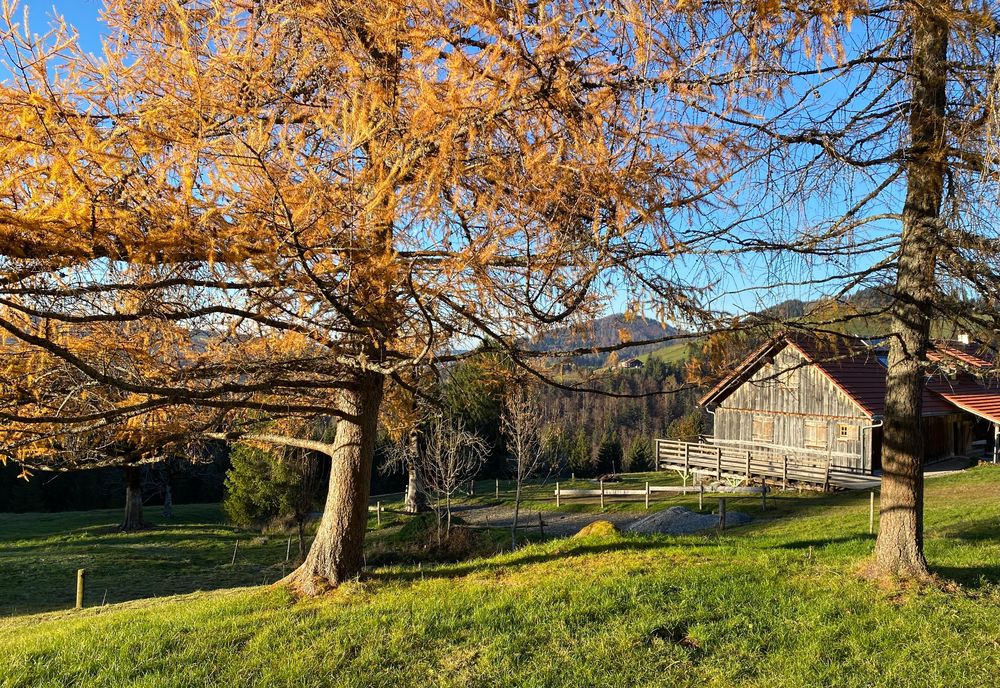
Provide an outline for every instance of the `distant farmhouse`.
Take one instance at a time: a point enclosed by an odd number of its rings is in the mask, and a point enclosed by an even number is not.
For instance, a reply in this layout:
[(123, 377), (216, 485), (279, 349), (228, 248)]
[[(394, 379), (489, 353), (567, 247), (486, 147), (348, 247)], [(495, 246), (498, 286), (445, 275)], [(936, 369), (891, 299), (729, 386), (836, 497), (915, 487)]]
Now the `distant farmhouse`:
[[(698, 402), (714, 417), (714, 436), (695, 443), (657, 442), (660, 467), (677, 468), (684, 459), (685, 470), (692, 465), (711, 469), (713, 451), (717, 468), (717, 476), (759, 473), (771, 479), (803, 465), (814, 468), (810, 482), (831, 482), (830, 475), (871, 474), (881, 470), (882, 421), (886, 386), (887, 350), (860, 339), (846, 336), (817, 339), (789, 333), (772, 339), (750, 355)], [(994, 353), (966, 340), (935, 343), (928, 355), (935, 367), (930, 373), (923, 400), (923, 425), (927, 461), (957, 455), (971, 456), (995, 453), (1000, 425), (1000, 385), (992, 374)]]
[[(880, 469), (882, 419), (886, 386), (887, 351), (847, 337), (824, 342), (801, 336), (787, 335), (774, 339), (753, 353), (698, 402), (715, 414), (715, 441), (770, 445), (830, 454), (836, 467), (867, 472)], [(977, 374), (992, 367), (992, 355), (967, 342), (936, 342), (929, 356), (936, 364), (937, 372), (929, 380), (923, 397), (923, 422), (927, 460), (969, 453), (975, 440), (992, 440), (1000, 423), (1000, 387)]]

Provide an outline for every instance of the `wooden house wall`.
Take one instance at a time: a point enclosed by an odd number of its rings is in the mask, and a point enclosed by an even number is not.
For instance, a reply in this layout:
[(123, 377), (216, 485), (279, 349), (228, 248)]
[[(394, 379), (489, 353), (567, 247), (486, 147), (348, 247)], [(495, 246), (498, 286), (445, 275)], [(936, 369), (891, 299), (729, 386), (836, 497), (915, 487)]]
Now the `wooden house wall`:
[(947, 416), (924, 417), (922, 421), (925, 453), (926, 460), (950, 456), (956, 454), (965, 454), (969, 449), (973, 436), (974, 419), (968, 414), (959, 413)]
[[(819, 457), (824, 452), (831, 458), (833, 465), (856, 470), (871, 470), (871, 431), (860, 429), (870, 424), (870, 418), (817, 368), (807, 363), (795, 349), (788, 346), (776, 355), (773, 364), (766, 364), (722, 402), (715, 410), (715, 437), (724, 440), (735, 440), (749, 443), (754, 442), (752, 435), (754, 415), (769, 415), (774, 417), (774, 438), (769, 444), (815, 451)], [(806, 421), (826, 423), (827, 444), (823, 451), (805, 447)], [(855, 440), (842, 440), (837, 437), (839, 424), (856, 425)]]

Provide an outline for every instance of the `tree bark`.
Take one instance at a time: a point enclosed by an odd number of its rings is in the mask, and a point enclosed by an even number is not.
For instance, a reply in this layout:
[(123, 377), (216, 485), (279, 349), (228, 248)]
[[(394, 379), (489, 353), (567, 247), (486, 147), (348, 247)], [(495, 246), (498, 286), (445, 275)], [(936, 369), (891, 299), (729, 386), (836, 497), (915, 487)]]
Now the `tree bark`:
[(368, 502), (379, 409), (383, 394), (384, 376), (370, 372), (359, 379), (357, 388), (341, 392), (340, 408), (346, 416), (338, 422), (334, 443), (330, 453), (332, 457), (328, 493), (324, 510), (315, 538), (303, 563), (284, 580), (303, 594), (314, 596), (357, 576), (363, 568), (363, 544), (368, 518)]
[(141, 488), (141, 469), (135, 466), (123, 466), (126, 499), (123, 519), (119, 526), (120, 532), (133, 532), (147, 528), (148, 524), (143, 520), (143, 508)]
[(410, 466), (408, 469), (408, 481), (405, 498), (404, 507), (407, 512), (413, 514), (422, 513), (429, 510), (429, 505), (418, 473), (415, 467)]
[(888, 363), (882, 458), (883, 468), (879, 530), (871, 574), (919, 579), (930, 575), (923, 551), (923, 477), (924, 447), (921, 417), (932, 309), (936, 291), (935, 267), (940, 248), (940, 211), (943, 195), (947, 149), (945, 121), (948, 26), (945, 7), (934, 3), (909, 6), (912, 37), (911, 77), (912, 101), (909, 119), (911, 143), (907, 164), (907, 191), (903, 214), (903, 225), (892, 316), (893, 332)]
[(164, 500), (162, 514), (165, 519), (169, 519), (173, 517), (172, 489), (168, 477), (164, 489)]
[(419, 477), (416, 470), (412, 467), (408, 469), (408, 481), (405, 499), (405, 509), (408, 513), (415, 514), (423, 512), (428, 510), (427, 498), (423, 492)]

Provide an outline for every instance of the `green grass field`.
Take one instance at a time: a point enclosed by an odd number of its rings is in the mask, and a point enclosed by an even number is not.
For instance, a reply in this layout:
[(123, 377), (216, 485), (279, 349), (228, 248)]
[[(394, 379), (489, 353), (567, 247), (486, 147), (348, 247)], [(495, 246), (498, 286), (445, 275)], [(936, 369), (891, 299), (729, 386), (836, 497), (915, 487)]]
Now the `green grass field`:
[(646, 362), (650, 357), (655, 358), (665, 363), (676, 364), (683, 363), (691, 356), (692, 350), (692, 343), (684, 341), (673, 343), (651, 352), (642, 354), (636, 357), (641, 361)]
[[(187, 589), (205, 591), (93, 608), (0, 618), (0, 686), (769, 686), (994, 686), (1000, 658), (1000, 470), (983, 467), (927, 483), (927, 553), (936, 573), (960, 584), (946, 589), (897, 589), (860, 581), (855, 570), (873, 547), (867, 531), (868, 494), (786, 496), (754, 524), (724, 533), (682, 537), (617, 535), (601, 538), (553, 540), (497, 556), (449, 564), (386, 566), (320, 600), (295, 601), (284, 589), (259, 585), (262, 571), (284, 557), (284, 539), (247, 547), (246, 562), (229, 565), (236, 530), (217, 524), (218, 513), (207, 507), (187, 508), (176, 524), (132, 537), (107, 533), (115, 513), (0, 516), (0, 593), (5, 610), (69, 601), (73, 570), (81, 565), (112, 568), (120, 596), (165, 595)], [(383, 523), (382, 537), (399, 525)]]

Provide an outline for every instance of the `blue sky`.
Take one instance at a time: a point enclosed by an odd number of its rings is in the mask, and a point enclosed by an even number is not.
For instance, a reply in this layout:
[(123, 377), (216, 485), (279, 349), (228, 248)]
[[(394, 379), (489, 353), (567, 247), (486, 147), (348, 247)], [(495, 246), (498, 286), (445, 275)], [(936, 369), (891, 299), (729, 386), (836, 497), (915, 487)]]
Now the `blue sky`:
[[(806, 287), (799, 285), (757, 292), (754, 287), (772, 282), (774, 276), (769, 274), (778, 264), (773, 256), (760, 256), (757, 260), (742, 264), (742, 270), (716, 265), (713, 270), (723, 282), (719, 285), (724, 295), (714, 304), (727, 310), (753, 311), (789, 298), (814, 299), (828, 287)], [(79, 32), (81, 46), (88, 52), (99, 52), (101, 48), (101, 36), (107, 29), (98, 17), (102, 6), (101, 0), (60, 0), (45, 2), (38, 0), (24, 0), (29, 9), (30, 25), (34, 33), (43, 33), (56, 12), (60, 14)], [(804, 205), (790, 202), (782, 222), (803, 227), (808, 226), (813, 217), (827, 217), (839, 215), (838, 208), (820, 208), (815, 206), (815, 199), (804, 199)], [(803, 278), (807, 272), (817, 277), (841, 270), (843, 266), (824, 265), (822, 261), (808, 265), (791, 257), (792, 264), (782, 264), (778, 270), (787, 277), (790, 273)], [(702, 282), (706, 277), (699, 275), (707, 266), (692, 263), (687, 265), (675, 265), (674, 269), (687, 272), (694, 282)], [(625, 301), (623, 294), (610, 305), (613, 311), (624, 311)], [(843, 92), (847, 84), (833, 84), (825, 89), (826, 95), (837, 95), (830, 91)], [(860, 257), (854, 268), (865, 266), (877, 257)], [(840, 205), (843, 196), (835, 193), (830, 195), (831, 205)], [(729, 210), (716, 220), (723, 224), (733, 210)], [(859, 185), (862, 190), (871, 182), (867, 180)]]
[(100, 22), (98, 17), (102, 3), (98, 0), (58, 0), (54, 2), (31, 1), (23, 3), (29, 8), (29, 17), (32, 30), (37, 33), (42, 33), (48, 25), (52, 17), (57, 13), (65, 17), (66, 21), (79, 31), (81, 45), (88, 51), (97, 53), (100, 49), (100, 34), (106, 27)]

